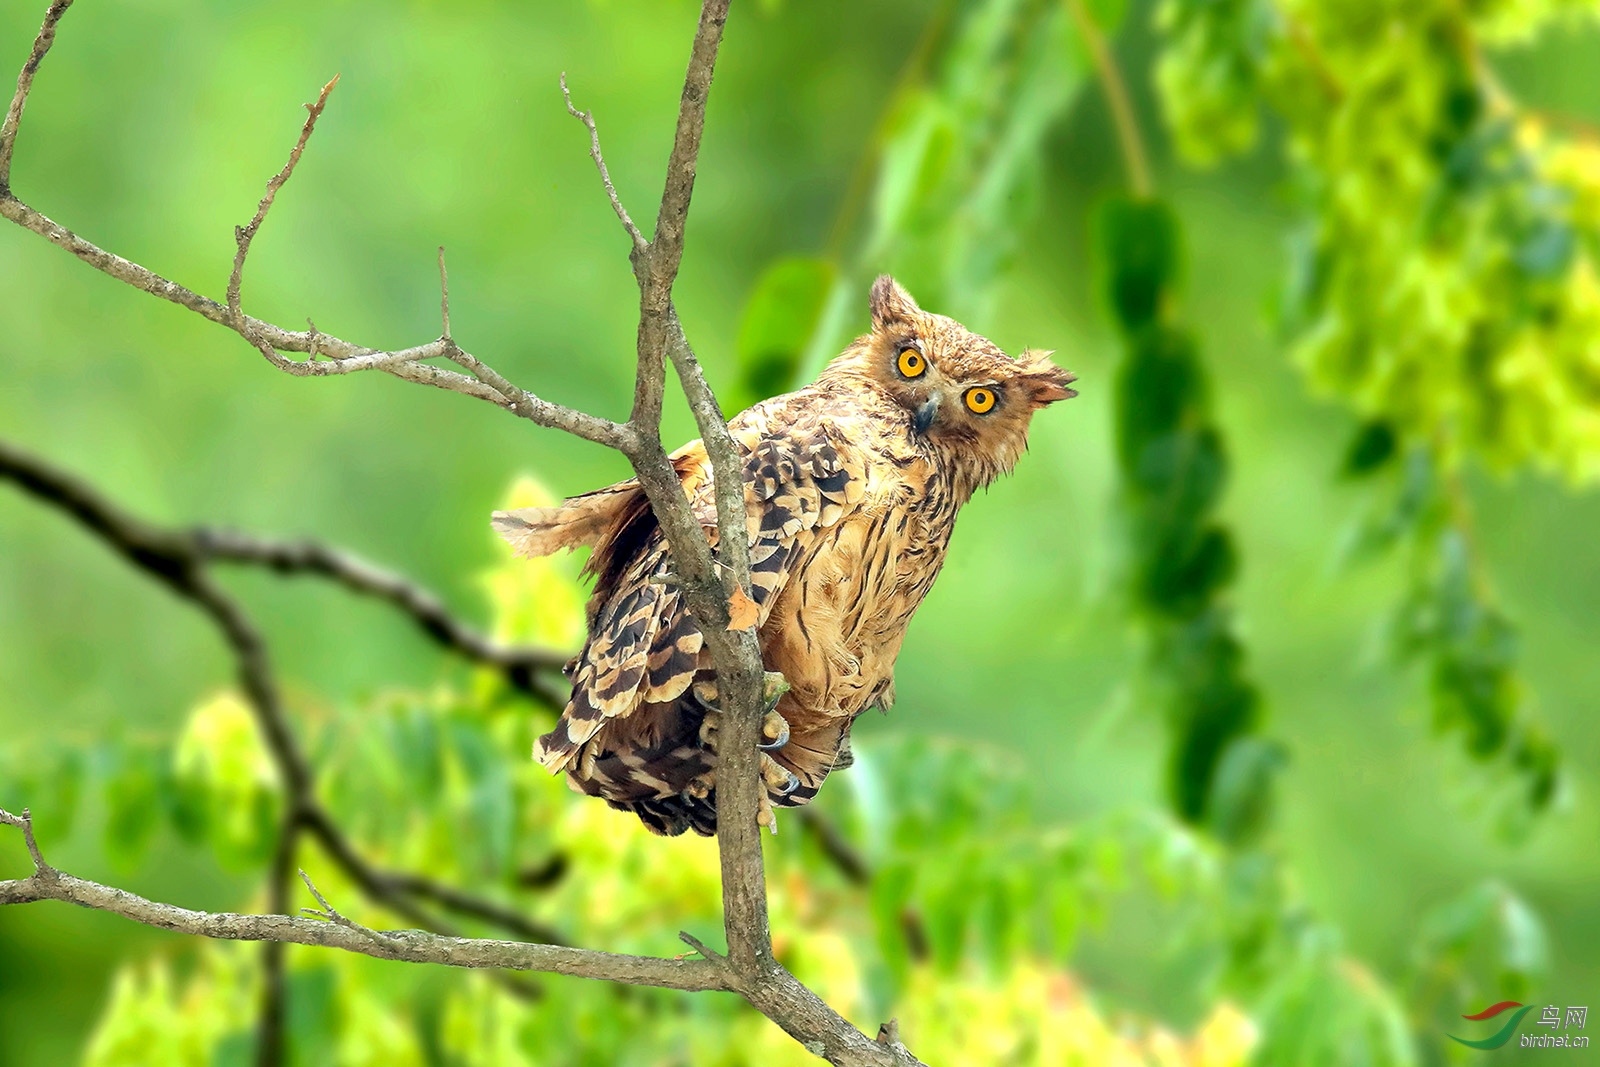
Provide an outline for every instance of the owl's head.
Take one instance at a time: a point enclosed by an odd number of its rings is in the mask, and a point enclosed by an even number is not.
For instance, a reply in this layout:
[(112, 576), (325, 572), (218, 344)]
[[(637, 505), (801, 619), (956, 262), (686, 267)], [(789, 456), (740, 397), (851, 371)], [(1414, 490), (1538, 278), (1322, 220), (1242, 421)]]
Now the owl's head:
[(1047, 352), (1025, 351), (1014, 360), (989, 341), (950, 318), (921, 310), (911, 296), (887, 274), (876, 279), (870, 297), (872, 332), (858, 340), (830, 366), (829, 371), (868, 379), (905, 412), (908, 432), (937, 455), (968, 473), (972, 489), (979, 487), (1010, 471), (1026, 447), (1028, 429), (1034, 412), (1048, 404), (1077, 395), (1069, 386), (1076, 376), (1052, 363)]

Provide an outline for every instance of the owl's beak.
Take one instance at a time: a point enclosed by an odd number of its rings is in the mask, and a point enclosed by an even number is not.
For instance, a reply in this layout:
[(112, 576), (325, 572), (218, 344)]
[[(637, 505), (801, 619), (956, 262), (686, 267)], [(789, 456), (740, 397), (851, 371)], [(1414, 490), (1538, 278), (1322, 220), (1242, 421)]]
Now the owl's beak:
[(935, 394), (922, 404), (915, 412), (913, 418), (913, 428), (919, 434), (925, 433), (933, 421), (937, 413), (939, 405), (939, 396)]

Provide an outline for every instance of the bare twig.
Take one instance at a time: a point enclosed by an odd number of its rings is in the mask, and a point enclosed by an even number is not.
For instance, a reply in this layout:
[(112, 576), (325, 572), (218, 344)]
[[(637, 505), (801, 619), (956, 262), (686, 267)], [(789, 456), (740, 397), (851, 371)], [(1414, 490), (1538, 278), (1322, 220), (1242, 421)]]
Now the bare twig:
[(57, 25), (73, 0), (54, 0), (49, 7), (30, 53), (19, 74), (16, 91), (0, 126), (0, 197), (10, 196), (10, 172), (16, 137), (25, 105), (38, 69), (54, 41)]
[(446, 268), (444, 246), (440, 245), (438, 251), (438, 265), (440, 277), (441, 299), (442, 339), (448, 342), (452, 341), (450, 321), (448, 276)]
[(388, 934), (360, 925), (342, 914), (329, 903), (304, 869), (300, 869), (298, 873), (306, 888), (317, 902), (318, 909), (302, 908), (301, 912), (326, 921), (332, 922), (358, 932), (374, 940), (388, 942), (393, 940)]
[[(409, 381), (446, 389), (493, 403), (539, 424), (565, 430), (590, 441), (621, 449), (627, 440), (618, 424), (542, 400), (523, 389), (504, 394), (485, 382), (505, 380), (446, 337), (406, 349), (387, 351), (365, 347), (315, 330), (291, 331), (245, 314), (239, 305), (238, 280), (249, 241), (242, 228), (226, 304), (212, 300), (82, 238), (15, 197), (7, 182), (0, 182), (0, 215), (66, 250), (103, 273), (233, 330), (259, 351), (276, 369), (298, 376), (325, 376), (377, 369)], [(46, 21), (23, 72), (4, 127), (0, 129), (0, 171), (7, 179), (17, 123), (38, 67), (54, 41), (57, 25), (71, 0), (59, 0), (49, 8)], [(471, 360), (473, 376), (463, 375), (423, 362), (436, 357)], [(310, 134), (309, 120), (281, 178), (285, 180)], [(277, 189), (269, 183), (269, 192), (251, 225), (258, 226)], [(283, 352), (306, 353), (326, 357), (327, 362), (287, 359)], [(330, 82), (317, 106), (324, 104)]]
[(26, 847), (34, 866), (36, 875), (50, 875), (56, 872), (46, 862), (36, 841), (32, 825), (31, 811), (25, 807), (19, 817), (0, 809), (0, 824), (10, 825), (22, 830)]
[(283, 574), (305, 573), (327, 578), (354, 592), (374, 596), (404, 611), (431, 639), (473, 661), (500, 670), (515, 685), (559, 710), (566, 698), (540, 676), (540, 671), (559, 671), (569, 654), (540, 646), (504, 646), (455, 618), (436, 595), (395, 573), (387, 571), (356, 556), (313, 540), (273, 540), (237, 532), (202, 527), (191, 532), (197, 552), (206, 560), (261, 566)]
[[(613, 210), (621, 222), (631, 241), (630, 259), (637, 277), (643, 257), (650, 253), (650, 245), (633, 221), (620, 199), (612, 180), (602, 152), (597, 125), (591, 112), (578, 110), (572, 102), (564, 71), (560, 77), (560, 85), (568, 112), (584, 124), (590, 135), (590, 152)], [(634, 400), (629, 422), (631, 426), (659, 433), (664, 396), (664, 376), (659, 352), (646, 356), (646, 346), (651, 342), (641, 334)]]
[(635, 253), (641, 253), (648, 247), (648, 243), (623, 206), (611, 178), (601, 150), (598, 130), (591, 112), (578, 110), (574, 105), (566, 79), (566, 72), (560, 74), (560, 85), (568, 112), (586, 126), (590, 134), (591, 144), (590, 155), (598, 170), (604, 187), (614, 211), (630, 237)]
[[(228, 940), (267, 941), (337, 948), (380, 958), (440, 964), (457, 967), (541, 971), (684, 990), (717, 990), (729, 988), (718, 965), (704, 960), (675, 960), (632, 956), (569, 947), (487, 939), (447, 937), (421, 930), (371, 931), (384, 935), (376, 939), (350, 925), (285, 915), (249, 915), (193, 911), (158, 902), (52, 870), (23, 879), (0, 882), (0, 905), (52, 900), (69, 902), (119, 915), (144, 924), (190, 934)], [(18, 826), (15, 815), (0, 820)]]
[(244, 226), (236, 228), (235, 235), (237, 248), (226, 292), (228, 308), (236, 326), (240, 323), (240, 307), (242, 274), (251, 244), (272, 205), (277, 193), (291, 176), (313, 132), (317, 120), (325, 108), (327, 99), (339, 80), (340, 75), (336, 75), (322, 87), (316, 103), (306, 105), (308, 114), (299, 137), (282, 169), (268, 181), (266, 191), (251, 221)]
[(679, 931), (679, 938), (699, 955), (708, 960), (720, 960), (725, 959), (721, 955), (710, 949), (701, 941), (685, 931)]

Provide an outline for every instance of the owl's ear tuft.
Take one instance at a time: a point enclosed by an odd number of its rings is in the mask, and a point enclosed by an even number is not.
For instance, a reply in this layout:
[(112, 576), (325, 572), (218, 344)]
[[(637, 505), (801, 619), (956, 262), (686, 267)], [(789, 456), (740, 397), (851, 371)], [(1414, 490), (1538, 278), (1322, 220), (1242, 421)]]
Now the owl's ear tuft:
[(1077, 392), (1069, 387), (1077, 375), (1058, 366), (1048, 358), (1052, 352), (1046, 351), (1025, 350), (1018, 360), (1021, 368), (1018, 379), (1034, 405), (1039, 407), (1076, 396)]
[(881, 330), (894, 323), (908, 322), (921, 311), (909, 293), (888, 274), (883, 274), (876, 279), (872, 287), (869, 301), (873, 330)]

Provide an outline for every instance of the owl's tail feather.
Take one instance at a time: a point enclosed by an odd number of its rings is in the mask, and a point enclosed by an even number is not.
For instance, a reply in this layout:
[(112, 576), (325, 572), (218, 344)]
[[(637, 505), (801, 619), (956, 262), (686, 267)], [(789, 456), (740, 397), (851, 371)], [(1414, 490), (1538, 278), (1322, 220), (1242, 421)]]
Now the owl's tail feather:
[(649, 830), (663, 836), (678, 836), (690, 830), (702, 836), (716, 836), (715, 790), (707, 796), (703, 798), (680, 796), (626, 802), (608, 801), (613, 808), (635, 813)]
[(512, 547), (517, 555), (525, 557), (548, 556), (560, 550), (597, 545), (607, 531), (614, 527), (620, 515), (640, 492), (637, 483), (630, 481), (571, 498), (554, 507), (538, 507), (493, 512), (492, 526)]

